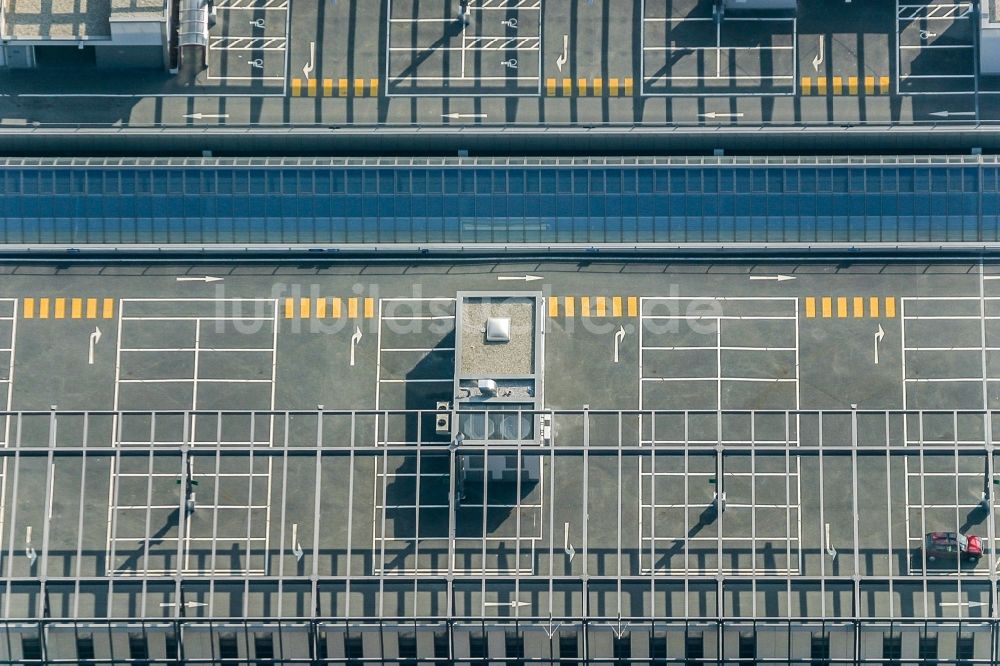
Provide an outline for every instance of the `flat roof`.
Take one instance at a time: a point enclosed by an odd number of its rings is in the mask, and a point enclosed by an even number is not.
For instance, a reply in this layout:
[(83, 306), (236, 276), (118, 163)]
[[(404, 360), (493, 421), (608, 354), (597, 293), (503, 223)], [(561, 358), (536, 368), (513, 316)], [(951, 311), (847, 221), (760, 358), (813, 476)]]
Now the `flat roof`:
[(163, 16), (167, 0), (10, 0), (6, 4), (5, 19), (8, 35), (15, 39), (54, 39), (111, 38), (110, 19), (156, 19)]

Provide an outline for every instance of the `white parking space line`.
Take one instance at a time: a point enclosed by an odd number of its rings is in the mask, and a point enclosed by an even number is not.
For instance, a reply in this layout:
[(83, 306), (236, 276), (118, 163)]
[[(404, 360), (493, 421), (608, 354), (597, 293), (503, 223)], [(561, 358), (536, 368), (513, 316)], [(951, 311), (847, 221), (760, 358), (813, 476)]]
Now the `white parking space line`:
[[(403, 478), (420, 479), (416, 485), (415, 498), (422, 484), (435, 482), (441, 478), (440, 472), (382, 472), (383, 461), (376, 457), (374, 490), (373, 535), (372, 549), (373, 575), (388, 575), (446, 574), (449, 567), (431, 568), (419, 566), (420, 540), (448, 540), (448, 522), (444, 522), (441, 533), (428, 533), (424, 526), (416, 537), (401, 537), (389, 536), (388, 513), (395, 511), (412, 512), (416, 517), (422, 509), (447, 512), (450, 508), (448, 503), (388, 503), (388, 486), (396, 480)], [(521, 501), (515, 504), (487, 502), (485, 506), (481, 503), (462, 501), (461, 508), (467, 510), (507, 509), (521, 511), (522, 515), (517, 524), (520, 532), (514, 536), (496, 537), (486, 535), (479, 538), (455, 537), (455, 551), (481, 551), (492, 543), (505, 543), (515, 539), (519, 542), (518, 550), (533, 562), (536, 547), (543, 537), (543, 524), (544, 516), (542, 503)], [(532, 567), (487, 568), (483, 566), (470, 568), (453, 568), (454, 573), (470, 575), (512, 575), (519, 574), (530, 575), (533, 571)], [(386, 561), (396, 556), (390, 549), (394, 544), (412, 552), (412, 561), (417, 566), (386, 568)], [(539, 477), (538, 497), (544, 497), (544, 468)], [(533, 517), (529, 522), (526, 515)]]
[[(432, 50), (427, 45), (407, 46), (392, 46), (393, 31), (405, 32), (410, 25), (439, 23), (443, 26), (459, 21), (458, 16), (443, 18), (437, 6), (432, 10), (427, 10), (432, 16), (393, 17), (392, 0), (389, 0), (386, 22), (388, 37), (385, 50), (387, 96), (410, 96), (433, 95), (438, 93), (409, 88), (401, 92), (393, 89), (419, 83), (435, 86), (451, 84), (446, 94), (450, 97), (474, 96), (480, 97), (541, 96), (542, 64), (541, 57), (542, 27), (541, 0), (473, 0), (468, 3), (469, 21), (462, 29), (460, 42), (454, 46), (434, 45)], [(406, 57), (408, 53), (420, 58), (439, 53), (457, 53), (460, 60), (457, 74), (409, 73), (398, 75), (393, 70), (400, 70), (394, 56)], [(478, 21), (475, 12), (517, 12), (517, 17), (530, 16), (537, 21), (537, 28), (527, 31), (531, 34), (520, 34), (525, 25), (516, 23), (507, 27), (519, 34), (504, 36), (477, 34)], [(485, 72), (474, 75), (469, 72), (468, 61), (489, 53), (501, 54), (498, 61), (489, 65), (494, 69), (503, 67), (498, 74)], [(526, 86), (531, 88), (530, 94), (518, 89), (505, 92), (475, 90), (480, 85)], [(530, 63), (518, 62), (521, 53), (537, 62), (537, 70)], [(404, 60), (402, 66), (408, 69), (412, 63)], [(447, 2), (442, 6), (451, 8)]]
[[(1000, 296), (985, 296), (986, 284), (980, 273), (980, 296), (902, 297), (900, 313), (902, 360), (903, 410), (912, 410), (914, 401), (910, 391), (921, 385), (966, 384), (982, 384), (981, 404), (941, 404), (942, 396), (936, 395), (936, 409), (988, 409), (988, 385), (1000, 378), (988, 371), (987, 352), (997, 349), (987, 345), (987, 322), (1000, 320), (1000, 316), (986, 314), (997, 309), (989, 306), (1000, 301)], [(923, 447), (928, 440), (936, 444), (982, 444), (982, 437), (963, 438), (960, 433), (959, 414), (952, 415), (951, 437), (942, 440), (940, 435), (930, 439), (925, 431), (924, 419), (919, 417), (915, 432), (908, 418), (903, 420), (904, 445), (919, 448), (916, 471), (910, 456), (904, 457), (904, 480), (906, 547), (907, 562), (916, 574), (924, 569), (924, 535), (934, 531), (960, 531), (962, 518), (980, 506), (979, 498), (965, 494), (966, 501), (960, 501), (962, 486), (980, 489), (988, 482), (985, 472), (961, 470), (956, 448), (951, 469), (934, 471), (926, 468)], [(947, 359), (949, 354), (957, 354), (953, 360), (940, 363), (940, 368), (954, 368), (974, 353), (977, 357), (975, 376), (935, 377), (912, 377), (913, 365), (927, 354)], [(923, 345), (913, 340), (945, 340), (959, 333), (954, 328), (961, 321), (979, 338), (979, 345), (962, 344), (953, 346)], [(958, 577), (990, 575), (989, 568), (931, 567), (926, 570), (927, 575)], [(928, 497), (928, 486), (936, 489), (943, 483), (950, 484), (954, 480), (953, 500), (944, 503)], [(935, 519), (943, 509), (954, 515), (954, 525), (928, 521), (928, 511), (934, 511)], [(996, 552), (996, 540), (988, 546), (990, 553)], [(917, 492), (911, 492), (911, 484), (915, 484)], [(991, 538), (980, 534), (987, 542)]]
[[(773, 384), (792, 384), (795, 388), (794, 405), (788, 405), (789, 409), (798, 409), (799, 382), (798, 369), (798, 302), (796, 298), (774, 297), (641, 297), (640, 302), (639, 351), (639, 409), (648, 408), (643, 402), (644, 386), (648, 384), (701, 382), (715, 384), (715, 405), (677, 405), (678, 408), (705, 409), (726, 409), (724, 402), (725, 387), (730, 383)], [(734, 345), (722, 344), (727, 326), (744, 322), (787, 322), (794, 345)], [(794, 364), (794, 376), (761, 376), (751, 377), (727, 372), (722, 353), (726, 351), (756, 352), (784, 357), (787, 365)], [(650, 371), (647, 361), (650, 355), (665, 352), (676, 354), (689, 351), (695, 353), (714, 352), (714, 365), (699, 373), (679, 373), (669, 376), (660, 376)], [(712, 330), (701, 337), (712, 337), (712, 344), (699, 344), (688, 346), (647, 344), (651, 330), (671, 326), (680, 329), (694, 324), (709, 325)], [(743, 308), (757, 303), (759, 309), (777, 306), (784, 310), (784, 314), (726, 314), (726, 303)], [(681, 302), (714, 303), (715, 313), (679, 314)], [(649, 313), (659, 306), (677, 314), (658, 315)]]
[[(191, 387), (179, 394), (189, 401), (179, 409), (215, 411), (215, 407), (204, 405), (206, 387), (234, 384), (264, 387), (259, 404), (245, 404), (244, 410), (274, 411), (278, 302), (272, 299), (123, 299), (119, 302), (114, 399), (114, 410), (141, 408), (134, 404), (133, 386)], [(203, 469), (206, 458), (198, 457), (191, 460), (192, 481), (216, 488), (213, 497), (200, 496), (196, 506), (200, 516), (210, 515), (213, 536), (192, 535), (192, 520), (185, 521), (180, 568), (183, 573), (193, 575), (266, 575), (269, 535), (272, 458), (256, 466), (253, 452), (240, 464), (248, 464), (246, 471), (234, 472), (222, 469), (222, 453), (217, 448), (214, 463)], [(159, 505), (136, 505), (133, 498), (120, 498), (120, 489), (124, 480), (141, 475), (147, 482), (147, 497), (151, 497), (154, 479), (165, 476), (177, 478), (177, 474), (136, 474), (119, 471), (117, 458), (112, 460), (107, 545), (108, 576), (172, 575), (178, 571), (145, 568), (117, 569), (116, 553), (131, 552), (153, 538), (147, 518), (144, 534), (119, 532), (120, 519), (130, 511), (149, 511)], [(214, 428), (199, 427), (199, 414), (190, 415), (188, 442), (157, 440), (153, 443), (172, 445), (218, 445), (273, 446), (274, 416), (257, 417), (220, 414), (202, 414), (202, 418), (214, 418)], [(270, 375), (265, 379), (234, 377), (204, 376), (204, 356), (233, 358), (238, 370), (255, 364)], [(142, 324), (187, 324), (190, 341), (180, 345), (143, 344)], [(202, 343), (211, 336), (244, 333), (251, 328), (263, 333), (269, 345), (240, 347)], [(154, 368), (169, 367), (178, 372), (178, 377), (122, 377), (122, 371), (148, 359)], [(237, 569), (218, 565), (218, 544), (240, 544), (240, 554), (246, 566)], [(247, 501), (228, 502), (218, 491), (223, 478), (245, 483)], [(248, 431), (249, 440), (230, 438), (223, 427), (227, 417), (239, 420)], [(123, 422), (117, 418), (113, 426), (116, 448), (149, 441), (131, 441), (122, 436)], [(189, 372), (181, 374), (178, 363), (172, 361), (178, 353), (192, 360)], [(265, 484), (265, 497), (254, 500), (255, 481)], [(208, 567), (201, 555), (195, 562), (193, 550), (211, 551)], [(237, 522), (244, 527), (232, 532), (232, 516), (246, 516)], [(155, 542), (176, 542), (180, 537), (156, 537)], [(240, 313), (265, 311), (267, 316)], [(227, 468), (236, 459), (225, 457)], [(140, 406), (155, 411), (156, 404)], [(147, 565), (148, 548), (141, 561)], [(225, 559), (230, 561), (232, 554), (228, 550)], [(265, 435), (257, 436), (262, 425)]]
[[(375, 400), (376, 410), (389, 409), (405, 409), (405, 405), (383, 405), (383, 397), (381, 387), (388, 384), (451, 384), (454, 379), (452, 374), (439, 377), (426, 377), (417, 379), (401, 378), (384, 378), (382, 373), (383, 363), (383, 355), (403, 354), (410, 363), (420, 361), (415, 352), (447, 351), (454, 352), (454, 347), (430, 348), (421, 343), (414, 347), (382, 347), (383, 330), (387, 327), (385, 322), (391, 322), (390, 326), (403, 330), (413, 330), (414, 322), (432, 322), (425, 325), (438, 328), (449, 323), (454, 328), (455, 315), (424, 314), (423, 306), (433, 304), (447, 306), (456, 302), (454, 298), (381, 298), (378, 303), (378, 322)], [(420, 309), (421, 314), (385, 315), (386, 309), (402, 303), (409, 304)], [(377, 444), (381, 444), (381, 418), (376, 431)], [(390, 442), (397, 445), (406, 442)]]
[[(1000, 381), (1000, 374), (989, 373), (985, 357), (986, 352), (1000, 350), (998, 347), (987, 345), (984, 337), (978, 345), (963, 344), (951, 346), (935, 344), (921, 344), (921, 340), (943, 341), (954, 335), (957, 326), (979, 329), (980, 322), (1000, 321), (1000, 315), (970, 314), (969, 308), (984, 309), (992, 303), (1000, 303), (1000, 296), (957, 296), (953, 297), (901, 297), (900, 323), (901, 327), (903, 409), (913, 408), (915, 395), (921, 385), (956, 385)], [(924, 359), (953, 356), (953, 360), (939, 364), (942, 373), (961, 366), (962, 360), (967, 360), (974, 354), (978, 356), (974, 374), (956, 374), (944, 376), (918, 376), (913, 367)], [(954, 404), (941, 403), (946, 396), (936, 398), (936, 406), (940, 409), (987, 409), (988, 405)], [(908, 437), (909, 444), (916, 441)]]
[[(755, 91), (753, 87), (739, 88), (737, 94), (751, 96), (786, 96), (795, 94), (796, 80), (795, 65), (798, 40), (797, 35), (797, 19), (793, 17), (726, 17), (721, 21), (716, 21), (713, 17), (659, 16), (647, 16), (646, 4), (643, 0), (640, 42), (642, 74), (640, 78), (643, 96), (730, 96), (733, 91), (713, 92), (710, 87), (699, 90), (680, 89), (670, 85), (672, 81), (683, 83), (701, 82), (706, 83), (756, 81), (778, 84), (787, 84), (788, 90), (764, 91)], [(731, 25), (743, 23), (749, 25), (754, 23), (791, 24), (790, 45), (741, 46), (724, 43), (722, 24)], [(728, 54), (778, 53), (791, 52), (790, 71), (771, 74), (750, 75), (722, 71), (722, 64)], [(715, 42), (708, 44), (652, 44), (647, 38), (647, 27), (659, 24), (671, 27), (677, 23), (715, 23)], [(664, 55), (674, 53), (715, 54), (716, 65), (715, 74), (696, 75), (670, 74), (655, 77), (647, 72), (657, 69)], [(652, 59), (656, 67), (650, 67), (647, 61), (647, 54), (659, 54)]]
[[(0, 338), (0, 367), (6, 367), (0, 380), (0, 402), (8, 413), (12, 407), (12, 385), (14, 373), (14, 363), (16, 343), (17, 319), (19, 300), (14, 298), (0, 299), (0, 324), (3, 328), (3, 334)], [(8, 459), (5, 455), (0, 465), (0, 552), (2, 548), (6, 511), (6, 488)], [(0, 433), (2, 440), (0, 447), (5, 448), (9, 446), (11, 421), (10, 417), (4, 417)]]
[[(907, 532), (906, 555), (912, 571), (919, 574), (923, 568), (924, 560), (922, 551), (926, 533), (937, 531), (950, 532), (960, 531), (959, 523), (945, 525), (928, 521), (927, 515), (929, 511), (945, 509), (958, 520), (980, 507), (980, 502), (971, 500), (964, 502), (955, 501), (946, 503), (927, 501), (927, 488), (929, 484), (966, 485), (979, 486), (983, 484), (984, 476), (983, 472), (968, 472), (959, 470), (956, 459), (955, 470), (945, 473), (928, 472), (925, 468), (924, 456), (920, 455), (916, 471), (912, 469), (909, 456), (904, 458), (904, 466), (906, 498), (906, 524)], [(991, 574), (987, 567), (957, 570), (953, 567), (941, 567), (927, 566), (927, 573), (932, 575), (951, 576), (968, 576), (987, 577)], [(915, 484), (920, 502), (911, 502), (910, 484)], [(997, 542), (987, 548), (995, 551)], [(989, 541), (985, 535), (979, 535), (985, 541)], [(963, 484), (963, 480), (971, 483)]]
[[(215, 4), (219, 10), (225, 10), (225, 17), (244, 12), (268, 11), (267, 23), (280, 22), (282, 27), (281, 35), (252, 37), (241, 35), (218, 34), (229, 22), (220, 20), (210, 33), (206, 56), (207, 67), (206, 78), (211, 81), (254, 82), (280, 82), (287, 86), (285, 73), (288, 65), (290, 26), (289, 0), (220, 0)], [(213, 62), (224, 62), (222, 72), (213, 72)], [(243, 60), (245, 54), (259, 54), (259, 56), (248, 60)], [(225, 59), (228, 52), (236, 53), (235, 59)], [(280, 54), (280, 62), (270, 62)], [(248, 69), (231, 73), (235, 68)], [(281, 75), (275, 75), (279, 64)]]
[[(704, 536), (692, 535), (689, 522), (692, 512), (703, 512), (710, 509), (705, 503), (691, 503), (690, 488), (695, 483), (712, 484), (717, 473), (689, 470), (689, 455), (685, 452), (683, 471), (653, 471), (654, 460), (647, 464), (645, 456), (639, 459), (639, 531), (643, 561), (640, 568), (643, 574), (670, 575), (757, 575), (800, 575), (802, 554), (800, 460), (785, 454), (785, 471), (769, 473), (752, 469), (748, 472), (723, 471), (723, 488), (726, 480), (748, 479), (751, 486), (751, 496), (742, 498), (728, 494), (726, 509), (747, 509), (751, 515), (749, 533), (718, 535), (719, 520), (725, 520), (725, 512), (714, 517), (715, 533)], [(723, 556), (727, 556), (727, 548), (742, 549), (750, 542), (750, 567), (704, 567), (690, 567), (690, 544), (706, 543), (706, 552), (715, 558), (720, 540)], [(785, 534), (758, 533), (756, 525), (757, 510), (777, 510), (785, 513)], [(783, 479), (785, 488), (785, 503), (756, 503), (756, 489), (764, 478), (775, 484)], [(795, 566), (757, 567), (758, 548), (760, 543), (777, 544), (776, 552), (785, 554), (786, 562)], [(684, 503), (656, 502), (652, 484), (662, 478), (669, 485), (684, 489)], [(657, 550), (661, 552), (671, 544), (674, 550), (679, 543), (684, 545), (678, 555), (684, 555), (683, 567), (656, 566)], [(658, 510), (683, 510), (684, 523), (664, 527), (663, 521), (655, 517)], [(646, 479), (650, 483), (651, 497), (643, 496)], [(751, 467), (755, 466), (756, 456), (751, 455)], [(649, 536), (644, 531), (644, 524), (649, 524)], [(729, 532), (730, 526), (722, 531)]]
[[(118, 341), (114, 395), (114, 410), (137, 409), (128, 401), (131, 396), (128, 385), (190, 385), (190, 403), (185, 409), (196, 410), (215, 409), (199, 402), (200, 388), (206, 385), (221, 384), (267, 385), (267, 403), (248, 405), (244, 409), (273, 410), (277, 333), (277, 302), (270, 299), (218, 299), (176, 300), (123, 299), (119, 306)], [(145, 346), (131, 343), (130, 324), (141, 324), (145, 322), (166, 323), (188, 323), (193, 325), (193, 336), (191, 343), (177, 347), (166, 347), (159, 345)], [(142, 362), (143, 355), (152, 359), (165, 359), (164, 354), (189, 353), (193, 360), (190, 372), (173, 377), (121, 377), (123, 365)], [(267, 366), (271, 376), (264, 378), (228, 377), (203, 376), (199, 370), (205, 354), (245, 357), (243, 363)], [(269, 332), (269, 345), (262, 347), (237, 347), (202, 344), (203, 336), (227, 324), (248, 326)], [(154, 303), (163, 306), (198, 303), (215, 308), (215, 314), (150, 314), (146, 313), (130, 314), (130, 309)], [(192, 429), (195, 434), (191, 444), (198, 444), (196, 416), (192, 416)], [(261, 305), (271, 311), (265, 317), (254, 314)], [(127, 440), (116, 441), (116, 445), (127, 445), (132, 443)], [(243, 441), (225, 440), (221, 443), (247, 443)], [(227, 308), (239, 308), (233, 313), (227, 314)], [(155, 410), (157, 405), (147, 405), (145, 409)], [(213, 438), (204, 443), (216, 443)], [(234, 313), (249, 312), (246, 316)]]
[[(933, 39), (959, 21), (972, 21), (974, 17), (972, 2), (916, 4), (902, 4), (896, 0), (895, 40), (896, 48), (896, 90), (903, 95), (973, 94), (976, 90), (975, 42), (964, 43), (934, 44)], [(905, 63), (908, 67), (922, 52), (943, 52), (973, 51), (969, 61), (970, 73), (951, 73), (903, 74), (901, 53), (915, 54)], [(902, 44), (904, 30), (915, 23), (919, 28), (920, 44)], [(920, 87), (922, 82), (929, 84), (933, 82), (947, 83), (948, 87), (944, 90), (930, 86)], [(971, 81), (972, 85), (967, 88), (952, 85), (963, 81)]]

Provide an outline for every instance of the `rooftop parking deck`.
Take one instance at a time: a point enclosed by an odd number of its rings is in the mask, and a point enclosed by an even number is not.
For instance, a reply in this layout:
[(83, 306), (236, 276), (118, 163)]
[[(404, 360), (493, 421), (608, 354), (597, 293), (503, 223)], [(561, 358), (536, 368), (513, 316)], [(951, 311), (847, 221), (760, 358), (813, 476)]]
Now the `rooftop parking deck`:
[[(790, 264), (598, 262), (265, 265), (7, 265), (0, 291), (3, 418), (2, 604), (12, 646), (30, 645), (33, 621), (64, 622), (44, 635), (95, 630), (64, 623), (127, 617), (182, 632), (191, 659), (208, 656), (232, 633), (272, 631), (228, 625), (258, 616), (309, 622), (306, 642), (342, 645), (367, 622), (393, 646), (400, 621), (441, 622), (450, 654), (463, 654), (464, 631), (512, 630), (530, 653), (533, 631), (594, 633), (601, 621), (617, 623), (639, 651), (654, 618), (669, 617), (709, 646), (750, 630), (759, 650), (791, 623), (853, 657), (865, 635), (882, 649), (921, 620), (924, 634), (954, 635), (977, 660), (991, 648), (997, 577), (994, 443), (997, 433), (997, 266), (990, 263), (845, 262)], [(454, 401), (456, 298), (460, 293), (519, 292), (524, 276), (524, 292), (543, 293), (540, 347), (545, 389), (543, 409), (516, 413), (525, 438), (454, 441), (434, 429), (441, 403)], [(979, 562), (930, 560), (922, 545), (930, 531), (954, 531), (981, 536), (988, 548)], [(211, 643), (200, 653), (192, 622), (207, 621)], [(502, 460), (506, 476), (474, 475)]]
[[(987, 124), (1000, 120), (1000, 79), (979, 74), (975, 2), (921, 2), (914, 4), (802, 0), (796, 13), (749, 11), (714, 14), (712, 0), (636, 0), (632, 2), (551, 0), (471, 2), (468, 22), (460, 21), (455, 0), (315, 3), (291, 4), (284, 0), (230, 0), (219, 2), (202, 69), (183, 68), (178, 75), (49, 70), (5, 73), (0, 80), (0, 108), (8, 122), (95, 127), (348, 127), (576, 128), (597, 127), (786, 127), (825, 128), (849, 126)], [(93, 102), (82, 106), (72, 102), (82, 97)]]
[[(929, 265), (672, 266), (553, 263), (527, 266), (395, 266), (314, 270), (258, 266), (183, 270), (145, 266), (41, 270), (12, 266), (4, 281), (5, 419), (4, 603), (6, 617), (35, 617), (40, 595), (64, 590), (46, 611), (70, 618), (120, 615), (137, 603), (143, 617), (173, 617), (177, 581), (185, 598), (208, 604), (187, 614), (264, 613), (252, 590), (276, 582), (318, 597), (320, 615), (425, 616), (452, 594), (455, 615), (656, 614), (661, 602), (687, 617), (987, 617), (996, 572), (993, 547), (977, 566), (925, 561), (920, 544), (928, 531), (964, 531), (994, 539), (994, 514), (979, 503), (991, 488), (996, 394), (993, 265)], [(482, 479), (450, 492), (456, 457), (482, 455), (482, 443), (453, 448), (430, 425), (440, 402), (453, 400), (455, 293), (495, 290), (498, 276), (542, 276), (545, 403), (533, 442), (486, 444), (486, 456), (508, 456), (540, 474), (496, 483)], [(225, 579), (252, 591), (238, 603), (221, 597)], [(310, 608), (294, 595), (278, 602), (283, 614)], [(186, 506), (186, 482), (197, 481), (195, 509)], [(105, 581), (99, 592), (76, 587), (82, 581)], [(207, 273), (223, 279), (213, 283), (190, 279)], [(310, 570), (323, 581), (319, 591), (309, 585)]]

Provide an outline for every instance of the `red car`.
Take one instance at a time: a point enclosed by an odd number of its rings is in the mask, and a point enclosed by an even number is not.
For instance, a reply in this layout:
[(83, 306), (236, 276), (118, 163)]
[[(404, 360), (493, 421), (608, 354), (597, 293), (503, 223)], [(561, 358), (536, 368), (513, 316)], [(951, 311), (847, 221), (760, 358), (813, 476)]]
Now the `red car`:
[(928, 561), (954, 559), (957, 555), (964, 561), (976, 562), (983, 556), (983, 546), (980, 537), (973, 535), (965, 535), (954, 532), (933, 532), (927, 534), (925, 538), (925, 553)]

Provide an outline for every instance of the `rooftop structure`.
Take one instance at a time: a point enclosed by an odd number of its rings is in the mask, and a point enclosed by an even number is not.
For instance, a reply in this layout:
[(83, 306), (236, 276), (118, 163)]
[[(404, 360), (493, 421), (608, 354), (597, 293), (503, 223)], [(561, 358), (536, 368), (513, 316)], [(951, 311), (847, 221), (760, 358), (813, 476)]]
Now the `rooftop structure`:
[(979, 31), (980, 41), (980, 73), (988, 75), (1000, 75), (1000, 12), (997, 0), (983, 0), (981, 5)]
[(111, 68), (153, 67), (163, 69), (169, 61), (170, 0), (9, 0), (0, 7), (0, 31), (3, 42), (0, 52), (0, 63), (16, 68), (53, 67), (64, 69), (85, 68), (95, 65)]
[(18, 40), (71, 40), (112, 39), (112, 22), (135, 20), (151, 21), (165, 20), (166, 0), (9, 0), (5, 4), (4, 18), (7, 31), (4, 38)]

